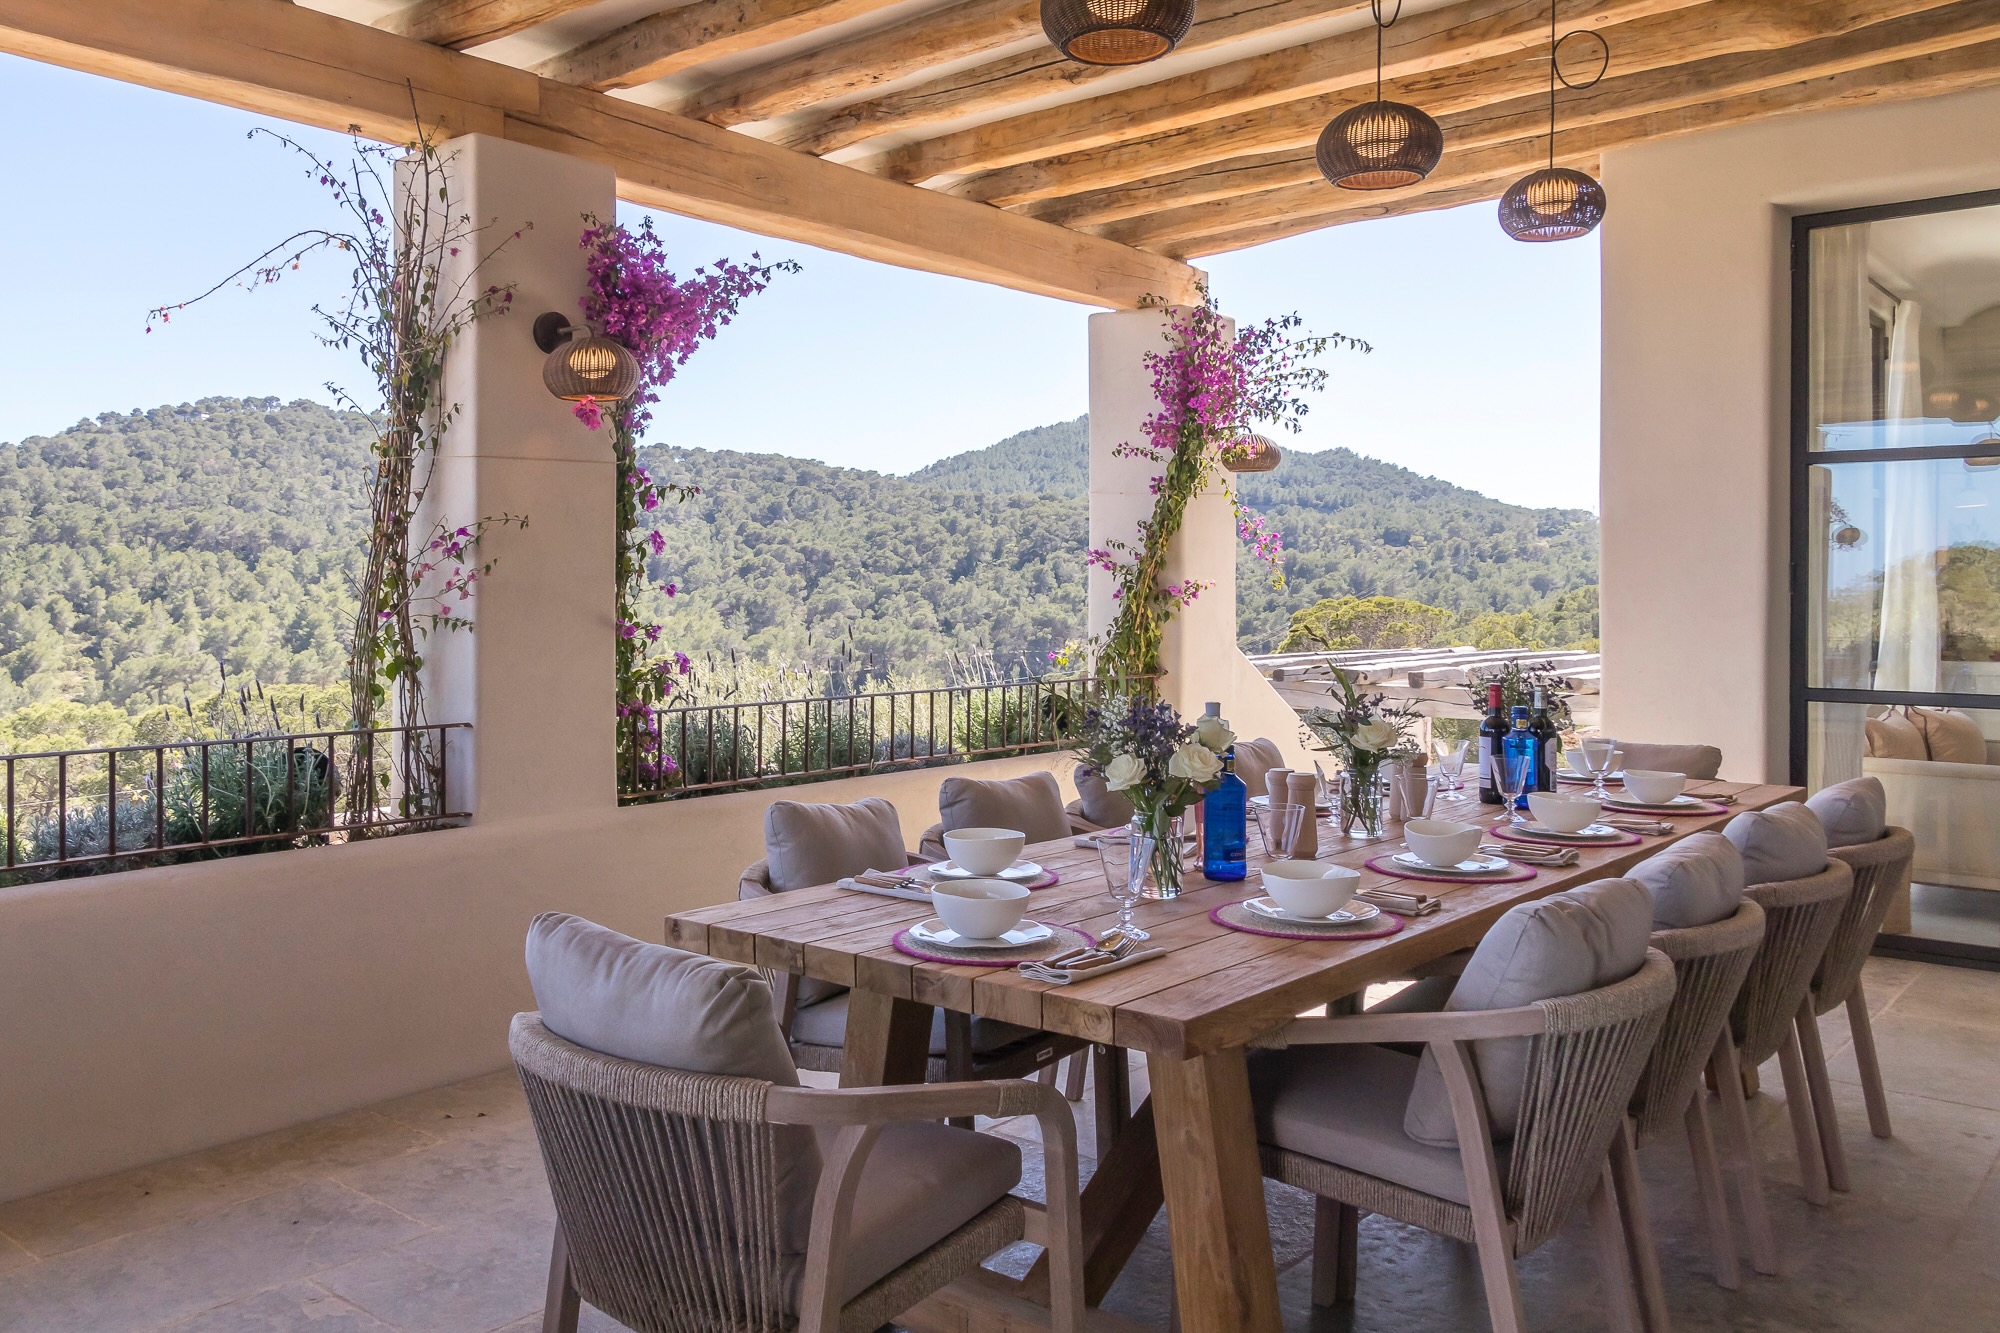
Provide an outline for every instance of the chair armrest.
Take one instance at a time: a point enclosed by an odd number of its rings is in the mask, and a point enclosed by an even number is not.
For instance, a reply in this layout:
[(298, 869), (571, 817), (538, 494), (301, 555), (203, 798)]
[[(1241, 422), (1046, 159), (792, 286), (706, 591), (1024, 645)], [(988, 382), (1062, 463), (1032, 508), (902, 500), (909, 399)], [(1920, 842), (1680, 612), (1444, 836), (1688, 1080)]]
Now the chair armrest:
[(768, 1118), (777, 1123), (823, 1126), (882, 1125), (904, 1121), (924, 1121), (978, 1115), (996, 1119), (1060, 1108), (1068, 1116), (1068, 1105), (1054, 1088), (1023, 1079), (836, 1089), (772, 1088), (767, 1101)]
[(1382, 1014), (1372, 1013), (1299, 1019), (1259, 1040), (1258, 1044), (1279, 1046), (1323, 1044), (1435, 1043), (1534, 1035), (1546, 1030), (1546, 1015), (1539, 1006), (1531, 1005), (1505, 1009)]

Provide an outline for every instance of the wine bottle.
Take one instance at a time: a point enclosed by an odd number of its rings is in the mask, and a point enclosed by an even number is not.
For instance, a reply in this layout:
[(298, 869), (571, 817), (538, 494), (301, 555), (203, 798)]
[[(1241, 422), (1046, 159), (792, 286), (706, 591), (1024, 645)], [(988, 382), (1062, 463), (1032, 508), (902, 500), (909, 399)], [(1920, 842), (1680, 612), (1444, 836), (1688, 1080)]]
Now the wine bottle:
[(1203, 872), (1212, 881), (1240, 881), (1246, 878), (1247, 826), (1247, 787), (1234, 772), (1234, 749), (1232, 745), (1223, 757), (1223, 770), (1215, 788), (1203, 796)]
[(1521, 783), (1521, 790), (1515, 801), (1516, 808), (1527, 808), (1527, 793), (1534, 790), (1534, 774), (1540, 747), (1530, 727), (1529, 709), (1525, 706), (1512, 707), (1512, 725), (1503, 742), (1503, 761), (1507, 766), (1510, 774), (1525, 774), (1526, 780)]
[(1503, 690), (1499, 681), (1488, 684), (1486, 715), (1479, 730), (1478, 742), (1479, 784), (1480, 799), (1483, 804), (1498, 805), (1504, 802), (1498, 784), (1498, 766), (1503, 757), (1503, 744), (1509, 729), (1503, 706)]
[(1533, 707), (1530, 722), (1530, 730), (1537, 742), (1534, 778), (1534, 790), (1548, 792), (1556, 791), (1556, 754), (1559, 744), (1558, 733), (1549, 715), (1545, 687), (1536, 687), (1533, 692)]

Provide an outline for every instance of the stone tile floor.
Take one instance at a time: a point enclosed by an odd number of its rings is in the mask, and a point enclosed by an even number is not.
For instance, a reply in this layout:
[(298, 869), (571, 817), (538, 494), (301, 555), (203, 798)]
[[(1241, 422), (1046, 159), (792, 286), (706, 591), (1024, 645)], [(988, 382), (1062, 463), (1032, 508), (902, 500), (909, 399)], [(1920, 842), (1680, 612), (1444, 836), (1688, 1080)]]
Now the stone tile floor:
[[(0, 1329), (12, 1333), (507, 1333), (538, 1329), (552, 1215), (531, 1128), (510, 1070), (0, 1207)], [(1772, 1333), (1953, 1333), (2000, 1329), (2000, 975), (1875, 959), (1866, 977), (1891, 1096), (1896, 1138), (1869, 1137), (1843, 1018), (1824, 1024), (1855, 1184), (1824, 1210), (1802, 1202), (1782, 1106), (1769, 1092), (1757, 1100), (1761, 1160), (1779, 1230), (1785, 1272), (1730, 1293), (1714, 1286), (1679, 1143), (1647, 1149), (1646, 1171), (1677, 1328)], [(1354, 1308), (1315, 1315), (1308, 1303), (1310, 1208), (1305, 1196), (1276, 1185), (1267, 1187), (1288, 1329), (1435, 1333), (1486, 1328), (1475, 1259), (1464, 1247), (1379, 1218), (1363, 1223), (1360, 1297)], [(1581, 1222), (1521, 1262), (1530, 1325), (1576, 1333), (1605, 1327), (1588, 1239)], [(1164, 1322), (1170, 1257), (1162, 1218), (1106, 1303), (1132, 1317)], [(1033, 1122), (988, 1125), (1023, 1142), (1036, 1179)], [(992, 1262), (1016, 1271), (1033, 1251), (1020, 1246)], [(599, 1332), (620, 1326), (588, 1309), (582, 1327)], [(1083, 1152), (1092, 1151), (1086, 1107)]]

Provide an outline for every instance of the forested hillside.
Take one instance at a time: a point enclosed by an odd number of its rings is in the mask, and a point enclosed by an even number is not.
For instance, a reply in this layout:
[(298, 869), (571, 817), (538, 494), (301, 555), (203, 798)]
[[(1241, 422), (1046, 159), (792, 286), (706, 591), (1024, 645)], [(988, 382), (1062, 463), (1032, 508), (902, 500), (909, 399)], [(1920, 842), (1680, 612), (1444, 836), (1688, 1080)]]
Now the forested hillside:
[[(362, 495), (369, 426), (365, 418), (304, 401), (215, 399), (101, 418), (0, 449), (0, 714), (48, 699), (134, 706), (214, 691), (219, 677), (301, 685), (338, 681), (364, 520)], [(952, 657), (991, 652), (1004, 669), (1035, 661), (1082, 630), (1087, 424), (1081, 419), (1033, 430), (899, 478), (772, 455), (696, 449), (648, 450), (656, 474), (703, 488), (696, 500), (657, 511), (666, 547), (652, 572), (679, 587), (666, 618), (674, 645), (701, 659), (752, 664), (850, 664), (868, 680), (942, 678)], [(1327, 597), (1392, 595), (1460, 613), (1528, 610), (1553, 593), (1595, 582), (1595, 519), (1585, 512), (1523, 509), (1339, 449), (1289, 455), (1277, 473), (1243, 479), (1243, 495), (1286, 533), (1290, 579), (1280, 592), (1246, 556), (1238, 572), (1245, 645), (1275, 647), (1295, 612)]]

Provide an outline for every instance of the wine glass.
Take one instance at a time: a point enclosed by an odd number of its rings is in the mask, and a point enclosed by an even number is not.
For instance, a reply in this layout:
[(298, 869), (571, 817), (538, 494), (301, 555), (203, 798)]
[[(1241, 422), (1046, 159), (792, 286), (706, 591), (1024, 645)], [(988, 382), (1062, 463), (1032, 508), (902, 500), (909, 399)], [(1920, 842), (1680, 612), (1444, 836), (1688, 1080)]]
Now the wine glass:
[(1288, 804), (1253, 806), (1267, 858), (1276, 860), (1291, 859), (1307, 812), (1305, 806)]
[(1614, 763), (1618, 744), (1615, 739), (1601, 736), (1581, 737), (1579, 744), (1579, 750), (1585, 771), (1593, 778), (1593, 794), (1601, 803), (1610, 799), (1605, 783)]
[(1497, 781), (1511, 825), (1515, 827), (1523, 827), (1527, 822), (1521, 812), (1521, 802), (1526, 791), (1530, 789), (1533, 777), (1534, 761), (1532, 754), (1500, 757), (1495, 763)]
[(1149, 939), (1149, 933), (1137, 926), (1133, 918), (1134, 908), (1143, 895), (1145, 877), (1156, 846), (1155, 837), (1135, 832), (1118, 839), (1099, 836), (1100, 857), (1110, 895), (1119, 907), (1118, 930), (1124, 937), (1136, 940)]
[(1452, 744), (1438, 741), (1438, 763), (1441, 780), (1441, 789), (1447, 791), (1463, 790), (1462, 774), (1469, 742), (1462, 740)]

